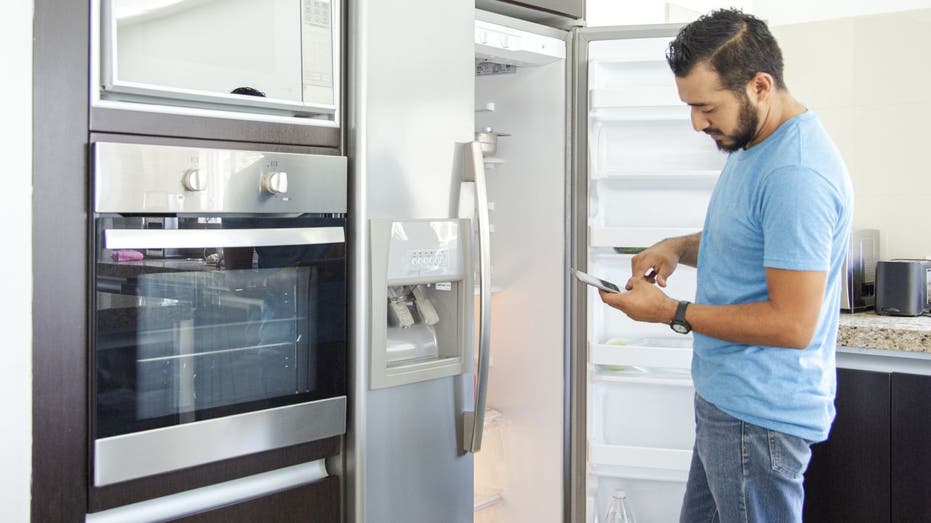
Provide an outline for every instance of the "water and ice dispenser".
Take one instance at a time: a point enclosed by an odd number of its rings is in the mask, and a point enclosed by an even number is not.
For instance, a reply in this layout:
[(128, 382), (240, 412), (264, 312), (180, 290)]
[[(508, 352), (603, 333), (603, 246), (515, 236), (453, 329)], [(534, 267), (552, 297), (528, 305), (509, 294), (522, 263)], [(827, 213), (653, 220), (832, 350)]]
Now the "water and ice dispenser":
[(370, 364), (370, 388), (388, 387), (470, 372), (472, 362), (472, 318), (474, 303), (471, 264), (471, 225), (468, 219), (425, 219), (400, 221), (386, 220), (371, 220), (372, 341)]

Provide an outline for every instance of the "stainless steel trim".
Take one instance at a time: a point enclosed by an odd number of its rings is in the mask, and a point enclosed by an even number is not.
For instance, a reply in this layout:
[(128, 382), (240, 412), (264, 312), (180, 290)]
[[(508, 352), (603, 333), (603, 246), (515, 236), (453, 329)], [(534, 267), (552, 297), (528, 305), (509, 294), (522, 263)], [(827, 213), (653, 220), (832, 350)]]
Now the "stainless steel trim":
[[(568, 332), (572, 348), (568, 357), (570, 362), (567, 371), (569, 403), (569, 452), (570, 469), (567, 484), (569, 498), (566, 503), (569, 514), (565, 521), (586, 521), (587, 441), (587, 307), (583, 285), (569, 278), (569, 294), (570, 320)], [(572, 146), (572, 155), (570, 218), (571, 225), (569, 246), (571, 267), (587, 267), (588, 180), (587, 127), (587, 42), (577, 29), (572, 31), (571, 54), (567, 51), (572, 87), (570, 93), (572, 108), (570, 119)]]
[[(98, 213), (148, 213), (152, 214), (255, 213), (294, 214), (305, 213), (344, 213), (347, 209), (347, 158), (343, 156), (288, 153), (267, 151), (107, 142), (101, 141), (93, 143), (94, 211)], [(271, 196), (261, 190), (262, 175), (273, 172), (288, 174), (288, 193)], [(193, 171), (197, 173), (202, 190), (189, 192), (182, 183)]]
[(85, 518), (85, 523), (146, 523), (154, 521), (168, 521), (216, 508), (246, 501), (317, 481), (329, 476), (323, 459), (312, 462), (300, 464), (162, 497), (89, 514)]
[(344, 434), (346, 427), (346, 396), (332, 398), (152, 430), (99, 439), (94, 443), (94, 486), (102, 486), (188, 467)]
[(353, 190), (350, 195), (353, 211), (349, 216), (350, 238), (351, 242), (350, 251), (355, 254), (349, 258), (349, 349), (347, 357), (352, 416), (345, 439), (345, 491), (343, 505), (346, 522), (367, 522), (365, 479), (368, 473), (367, 453), (369, 365), (367, 352), (371, 342), (368, 314), (371, 284), (370, 247), (368, 242), (370, 213), (368, 199), (369, 190), (368, 131), (369, 100), (368, 55), (366, 51), (370, 43), (368, 9), (359, 2), (353, 2), (353, 8), (347, 9), (347, 32), (353, 38), (346, 38), (347, 64), (346, 83), (353, 88), (347, 89), (346, 112), (346, 154), (353, 158)]
[(108, 229), (104, 231), (104, 247), (110, 249), (198, 248), (221, 247), (249, 247), (303, 245), (345, 243), (344, 229), (339, 227), (305, 228), (233, 229)]
[(189, 89), (174, 88), (130, 82), (112, 82), (103, 84), (101, 94), (121, 100), (150, 102), (154, 101), (173, 104), (180, 102), (197, 102), (197, 107), (208, 108), (216, 108), (229, 111), (259, 111), (263, 114), (274, 114), (283, 113), (288, 116), (301, 115), (335, 114), (337, 108), (333, 105), (309, 104), (257, 97), (246, 98), (240, 96)]
[(474, 413), (464, 413), (464, 435), (463, 442), (464, 450), (475, 453), (481, 449), (486, 402), (490, 353), (491, 309), (490, 241), (488, 204), (483, 155), (480, 142), (470, 142), (470, 151), (475, 183), (479, 245), (479, 278), (480, 302), (479, 331), (480, 335), (478, 355)]

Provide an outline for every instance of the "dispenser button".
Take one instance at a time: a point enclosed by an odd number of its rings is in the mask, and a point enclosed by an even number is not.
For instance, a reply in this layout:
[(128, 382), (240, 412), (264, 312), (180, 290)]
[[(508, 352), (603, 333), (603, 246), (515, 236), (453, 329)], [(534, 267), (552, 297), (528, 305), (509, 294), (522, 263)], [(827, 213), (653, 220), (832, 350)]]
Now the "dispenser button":
[(206, 178), (202, 175), (198, 169), (191, 168), (185, 171), (182, 177), (182, 183), (186, 190), (196, 192), (203, 191), (207, 188)]

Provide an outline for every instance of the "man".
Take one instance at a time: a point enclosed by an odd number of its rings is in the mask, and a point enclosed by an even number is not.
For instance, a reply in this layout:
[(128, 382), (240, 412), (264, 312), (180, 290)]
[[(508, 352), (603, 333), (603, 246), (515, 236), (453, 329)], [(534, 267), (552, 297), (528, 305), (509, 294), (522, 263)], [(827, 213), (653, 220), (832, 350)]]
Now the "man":
[[(793, 98), (784, 84), (781, 51), (764, 22), (736, 10), (714, 11), (683, 28), (668, 48), (667, 60), (674, 73), (680, 99), (690, 106), (693, 128), (709, 135), (729, 157), (711, 198), (702, 232), (663, 240), (632, 258), (632, 276), (622, 293), (601, 292), (602, 300), (636, 320), (670, 324), (677, 333), (695, 332), (692, 373), (695, 386), (696, 440), (680, 521), (767, 522), (801, 521), (804, 473), (810, 457), (810, 443), (826, 439), (834, 414), (835, 373), (834, 356), (838, 320), (840, 268), (846, 253), (852, 210), (852, 190), (843, 161), (814, 114)], [(698, 286), (695, 303), (678, 302), (661, 291), (679, 263), (697, 267)]]

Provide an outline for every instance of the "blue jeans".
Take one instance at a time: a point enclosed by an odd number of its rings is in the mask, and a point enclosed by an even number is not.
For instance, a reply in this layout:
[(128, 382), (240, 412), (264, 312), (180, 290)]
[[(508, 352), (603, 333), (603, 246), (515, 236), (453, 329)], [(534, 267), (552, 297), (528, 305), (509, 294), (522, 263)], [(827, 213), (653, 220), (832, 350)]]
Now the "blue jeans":
[(679, 523), (741, 522), (782, 523), (802, 522), (803, 476), (811, 455), (810, 442), (801, 438), (743, 422), (723, 412), (695, 394), (696, 436), (687, 486)]

